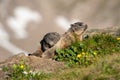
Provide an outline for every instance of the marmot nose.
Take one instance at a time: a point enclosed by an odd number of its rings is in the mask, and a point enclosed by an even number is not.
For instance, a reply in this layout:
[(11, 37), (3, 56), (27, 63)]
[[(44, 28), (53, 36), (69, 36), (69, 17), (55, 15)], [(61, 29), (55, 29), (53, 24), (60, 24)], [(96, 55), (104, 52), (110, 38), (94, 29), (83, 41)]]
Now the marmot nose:
[(86, 24), (84, 24), (85, 28), (85, 31), (88, 27), (88, 25)]

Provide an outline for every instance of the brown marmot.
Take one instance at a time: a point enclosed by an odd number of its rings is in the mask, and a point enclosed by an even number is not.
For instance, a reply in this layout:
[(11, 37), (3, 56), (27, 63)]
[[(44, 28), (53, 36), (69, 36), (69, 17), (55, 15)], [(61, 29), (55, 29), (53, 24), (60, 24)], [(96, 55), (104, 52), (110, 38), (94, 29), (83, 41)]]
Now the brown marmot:
[(71, 24), (71, 26), (68, 31), (63, 34), (60, 39), (56, 44), (54, 44), (56, 45), (51, 48), (47, 50), (42, 54), (42, 58), (49, 58), (47, 59), (52, 58), (53, 58), (55, 54), (55, 50), (58, 48), (59, 49), (63, 49), (69, 46), (77, 40), (82, 41), (82, 35), (86, 30), (88, 26), (86, 26), (88, 25), (81, 22), (77, 22), (73, 24)]

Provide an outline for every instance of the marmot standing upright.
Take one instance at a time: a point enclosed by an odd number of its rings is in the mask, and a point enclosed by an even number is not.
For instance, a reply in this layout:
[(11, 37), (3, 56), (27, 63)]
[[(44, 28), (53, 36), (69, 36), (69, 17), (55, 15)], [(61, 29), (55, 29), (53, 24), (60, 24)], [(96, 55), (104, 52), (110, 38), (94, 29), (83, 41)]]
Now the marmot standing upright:
[(56, 44), (54, 44), (56, 45), (51, 48), (45, 51), (42, 55), (43, 58), (53, 58), (55, 54), (55, 50), (58, 48), (59, 49), (63, 49), (69, 46), (77, 40), (75, 39), (82, 41), (82, 35), (86, 30), (88, 26), (86, 26), (88, 25), (81, 22), (75, 22), (77, 23), (71, 24), (71, 26), (67, 32), (64, 32), (66, 33), (62, 35), (60, 39)]

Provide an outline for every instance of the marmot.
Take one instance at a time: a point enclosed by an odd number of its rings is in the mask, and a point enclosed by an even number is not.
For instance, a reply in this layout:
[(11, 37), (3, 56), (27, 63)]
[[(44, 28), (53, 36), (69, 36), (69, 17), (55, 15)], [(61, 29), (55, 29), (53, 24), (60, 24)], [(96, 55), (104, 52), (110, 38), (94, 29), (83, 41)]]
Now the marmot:
[(43, 58), (49, 58), (47, 59), (52, 58), (53, 58), (55, 54), (55, 50), (58, 48), (59, 49), (63, 49), (69, 46), (77, 40), (82, 41), (82, 35), (86, 30), (88, 26), (86, 26), (88, 25), (81, 22), (77, 22), (73, 24), (71, 24), (71, 26), (68, 31), (63, 34), (60, 39), (56, 44), (54, 44), (56, 45), (51, 48), (45, 51), (42, 55)]
[(42, 53), (48, 49), (52, 47), (58, 42), (60, 38), (60, 34), (56, 32), (50, 32), (46, 34), (40, 42), (40, 45), (36, 51), (31, 54), (29, 54), (29, 56), (33, 55), (34, 56), (41, 57)]
[(41, 46), (41, 48), (43, 52), (52, 47), (58, 42), (60, 38), (60, 34), (56, 32), (49, 32), (51, 33), (47, 33), (40, 42)]

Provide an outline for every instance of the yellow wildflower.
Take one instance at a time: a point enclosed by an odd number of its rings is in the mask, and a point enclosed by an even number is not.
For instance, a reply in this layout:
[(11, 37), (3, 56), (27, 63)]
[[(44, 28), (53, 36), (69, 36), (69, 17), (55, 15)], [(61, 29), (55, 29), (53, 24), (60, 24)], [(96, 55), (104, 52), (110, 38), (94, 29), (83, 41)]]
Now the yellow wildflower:
[(97, 53), (95, 52), (92, 54), (97, 55)]
[(24, 65), (20, 65), (20, 68), (23, 69), (24, 67)]
[(79, 54), (78, 53), (77, 58), (81, 58), (81, 56), (83, 55)]
[(82, 52), (82, 55), (86, 54), (84, 53), (86, 52)]
[(117, 40), (120, 40), (120, 37), (118, 37)]

